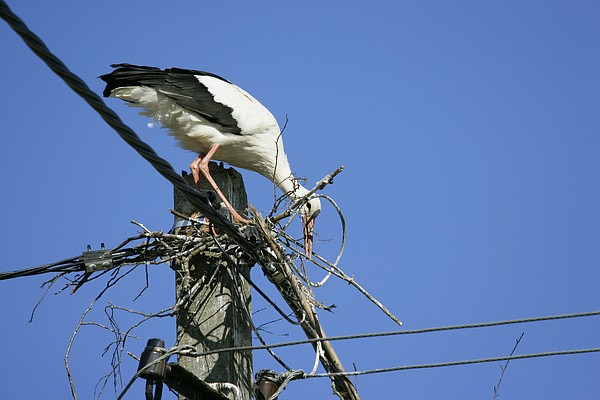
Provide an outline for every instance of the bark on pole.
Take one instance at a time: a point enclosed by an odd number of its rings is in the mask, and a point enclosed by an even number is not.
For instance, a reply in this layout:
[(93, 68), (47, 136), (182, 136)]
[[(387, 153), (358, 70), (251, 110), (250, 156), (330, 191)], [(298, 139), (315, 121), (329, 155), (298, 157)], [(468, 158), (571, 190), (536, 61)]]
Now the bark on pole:
[[(176, 290), (178, 300), (186, 296), (196, 283), (200, 282), (198, 293), (177, 314), (177, 340), (179, 345), (193, 345), (199, 352), (229, 347), (250, 346), (252, 342), (250, 317), (251, 313), (250, 289), (248, 284), (219, 252), (196, 254), (185, 266), (181, 259), (174, 263), (177, 275)], [(252, 397), (252, 353), (248, 352), (228, 352), (201, 357), (179, 356), (179, 364), (205, 382), (231, 388), (228, 395), (226, 388), (224, 392), (230, 397), (236, 390), (235, 399), (250, 400)], [(247, 199), (242, 177), (238, 172), (230, 168), (226, 169), (215, 163), (210, 163), (211, 175), (236, 210), (244, 211), (247, 207)], [(175, 190), (175, 210), (190, 217), (195, 211), (192, 206)], [(207, 181), (201, 180), (201, 189), (211, 189)], [(248, 275), (251, 265), (246, 264), (241, 266)]]

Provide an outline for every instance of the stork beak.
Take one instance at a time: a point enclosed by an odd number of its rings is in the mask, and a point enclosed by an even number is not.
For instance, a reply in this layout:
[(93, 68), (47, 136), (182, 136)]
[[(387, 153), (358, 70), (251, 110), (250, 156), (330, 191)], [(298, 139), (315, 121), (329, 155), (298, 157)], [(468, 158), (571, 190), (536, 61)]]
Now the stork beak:
[(309, 260), (312, 258), (313, 239), (315, 219), (315, 216), (302, 216), (304, 244), (305, 254)]

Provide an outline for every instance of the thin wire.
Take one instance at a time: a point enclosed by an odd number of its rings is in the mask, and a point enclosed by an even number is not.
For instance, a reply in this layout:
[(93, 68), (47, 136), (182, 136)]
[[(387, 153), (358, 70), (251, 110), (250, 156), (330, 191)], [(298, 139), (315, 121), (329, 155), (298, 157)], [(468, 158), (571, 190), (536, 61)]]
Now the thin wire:
[(482, 363), (494, 362), (506, 360), (513, 360), (564, 355), (569, 355), (600, 352), (600, 348), (589, 348), (587, 349), (569, 350), (538, 353), (513, 356), (508, 356), (489, 358), (467, 360), (439, 363), (401, 366), (360, 371), (351, 371), (331, 373), (309, 374), (304, 376), (304, 378), (317, 378), (341, 376), (354, 376), (399, 371), (403, 370), (422, 369), (443, 367), (463, 365)]
[[(314, 197), (325, 199), (329, 201), (336, 211), (340, 219), (342, 234), (340, 247), (336, 259), (331, 266), (335, 269), (339, 263), (344, 252), (346, 241), (346, 224), (345, 219), (341, 210), (335, 201), (329, 196), (323, 194), (319, 194)], [(333, 273), (331, 269), (324, 268), (328, 273), (318, 282), (311, 282), (307, 275), (302, 273), (293, 265), (294, 268), (299, 276), (311, 287), (320, 287), (325, 284)], [(285, 227), (279, 232), (281, 237), (298, 247), (300, 247), (300, 243), (285, 232)], [(287, 246), (299, 255), (301, 258), (306, 256), (301, 251), (291, 246)], [(323, 260), (318, 254), (314, 253), (312, 254), (317, 258)], [(319, 266), (314, 258), (309, 261)]]
[(411, 330), (370, 333), (328, 337), (324, 338), (315, 338), (271, 344), (267, 346), (246, 346), (225, 348), (212, 350), (200, 353), (190, 354), (196, 357), (225, 352), (256, 350), (263, 350), (267, 348), (272, 348), (285, 347), (318, 342), (357, 339), (392, 336), (417, 334), (465, 329), (479, 328), (515, 324), (574, 318), (596, 316), (600, 315), (600, 311), (594, 311), (592, 312), (578, 313), (520, 319), (470, 324), (446, 326)]

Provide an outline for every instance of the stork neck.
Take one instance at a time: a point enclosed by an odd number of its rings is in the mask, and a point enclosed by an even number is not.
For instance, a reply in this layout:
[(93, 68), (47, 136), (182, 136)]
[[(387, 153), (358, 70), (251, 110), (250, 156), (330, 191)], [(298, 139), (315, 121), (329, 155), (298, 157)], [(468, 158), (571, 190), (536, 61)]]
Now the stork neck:
[[(302, 186), (289, 170), (289, 166), (287, 174), (278, 174), (276, 182), (278, 182), (277, 185), (283, 192), (283, 193), (288, 194), (291, 198), (296, 199), (306, 195), (310, 191)], [(280, 170), (278, 167), (278, 173)]]
[(275, 163), (268, 172), (263, 174), (268, 178), (274, 182), (282, 191), (285, 194), (289, 195), (291, 198), (296, 199), (305, 195), (310, 191), (302, 186), (294, 176), (291, 171), (290, 165), (288, 161), (287, 156), (284, 151), (281, 141), (277, 142), (278, 150)]

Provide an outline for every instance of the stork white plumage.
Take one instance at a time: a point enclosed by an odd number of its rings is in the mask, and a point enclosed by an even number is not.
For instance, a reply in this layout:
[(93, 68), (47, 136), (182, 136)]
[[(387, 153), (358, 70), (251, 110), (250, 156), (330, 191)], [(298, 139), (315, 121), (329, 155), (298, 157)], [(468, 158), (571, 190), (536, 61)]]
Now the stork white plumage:
[[(200, 155), (189, 165), (197, 186), (201, 172), (229, 209), (235, 222), (247, 222), (229, 203), (210, 175), (207, 165), (211, 159), (223, 161), (233, 166), (257, 172), (270, 180), (293, 199), (304, 197), (309, 191), (301, 185), (293, 175), (283, 147), (280, 129), (275, 118), (263, 105), (242, 89), (217, 75), (202, 71), (174, 68), (162, 70), (158, 68), (115, 63), (113, 72), (99, 77), (107, 83), (103, 96), (119, 98), (133, 106), (142, 108), (141, 114), (154, 118), (176, 138), (182, 147)], [(312, 254), (312, 240), (315, 218), (322, 208), (319, 198), (311, 198), (301, 209), (306, 255)]]

